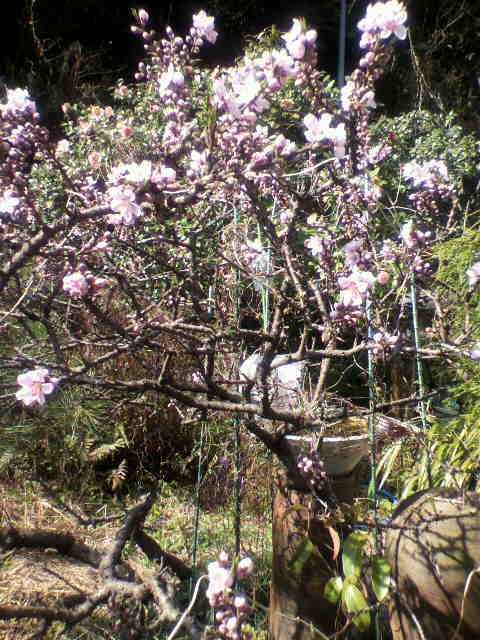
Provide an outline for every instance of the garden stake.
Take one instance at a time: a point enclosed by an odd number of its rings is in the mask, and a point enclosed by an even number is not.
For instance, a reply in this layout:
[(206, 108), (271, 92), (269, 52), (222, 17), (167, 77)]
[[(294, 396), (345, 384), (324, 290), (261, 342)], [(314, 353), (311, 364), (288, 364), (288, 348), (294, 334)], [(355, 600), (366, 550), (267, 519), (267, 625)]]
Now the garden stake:
[[(420, 397), (418, 405), (424, 436), (427, 434), (428, 424), (424, 399), (425, 393), (425, 388), (423, 376), (423, 365), (420, 353), (421, 344), (418, 319), (417, 299), (415, 281), (415, 274), (412, 272), (411, 283), (411, 291), (412, 311), (413, 329), (415, 345), (415, 356), (417, 376), (417, 384), (418, 392)], [(433, 487), (432, 474), (430, 445), (427, 448), (427, 472), (429, 487)]]
[(195, 579), (195, 574), (197, 558), (200, 509), (200, 491), (202, 476), (202, 460), (203, 456), (204, 432), (206, 425), (207, 416), (205, 411), (201, 423), (197, 472), (195, 495), (195, 508), (194, 521), (193, 542), (191, 555), (192, 563), (192, 577), (190, 578), (189, 591), (189, 598), (191, 598)]

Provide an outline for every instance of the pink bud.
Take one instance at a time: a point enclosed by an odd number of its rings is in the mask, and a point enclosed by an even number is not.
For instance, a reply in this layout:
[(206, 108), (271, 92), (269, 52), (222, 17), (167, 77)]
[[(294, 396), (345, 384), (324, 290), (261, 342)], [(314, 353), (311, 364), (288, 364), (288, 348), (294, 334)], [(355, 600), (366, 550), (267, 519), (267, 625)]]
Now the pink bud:
[(138, 20), (140, 24), (144, 27), (146, 26), (149, 20), (149, 15), (147, 11), (141, 8), (138, 12)]
[(385, 271), (380, 271), (377, 276), (377, 282), (382, 285), (383, 285), (387, 284), (390, 278), (390, 275)]
[(119, 129), (119, 134), (120, 132), (121, 137), (127, 138), (133, 135), (133, 130), (130, 126), (126, 125), (121, 125)]
[(239, 562), (237, 566), (237, 573), (238, 577), (243, 577), (251, 574), (254, 568), (254, 564), (251, 558), (246, 557)]
[(88, 161), (92, 168), (97, 168), (100, 166), (102, 157), (100, 153), (96, 151), (90, 152), (87, 157)]

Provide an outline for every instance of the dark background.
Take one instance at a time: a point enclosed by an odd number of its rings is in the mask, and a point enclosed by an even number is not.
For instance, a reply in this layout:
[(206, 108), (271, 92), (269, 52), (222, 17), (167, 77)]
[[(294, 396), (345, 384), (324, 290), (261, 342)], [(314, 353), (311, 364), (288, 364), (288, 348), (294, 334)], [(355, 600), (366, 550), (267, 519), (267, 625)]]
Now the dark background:
[[(293, 17), (303, 16), (319, 33), (319, 67), (336, 77), (340, 0), (279, 0), (275, 3), (256, 0), (149, 0), (139, 4), (132, 0), (12, 0), (2, 11), (0, 47), (0, 80), (8, 86), (29, 86), (44, 116), (54, 121), (61, 102), (85, 99), (94, 102), (106, 99), (106, 90), (119, 76), (129, 81), (142, 54), (142, 43), (129, 32), (133, 21), (131, 9), (144, 7), (150, 13), (152, 25), (157, 29), (169, 24), (182, 36), (191, 24), (191, 15), (202, 8), (216, 17), (219, 36), (216, 46), (205, 45), (201, 55), (207, 64), (230, 64), (241, 53), (245, 39), (276, 23), (281, 30), (289, 29)], [(480, 0), (411, 0), (406, 2), (415, 56), (406, 42), (398, 44), (389, 72), (379, 88), (379, 97), (387, 113), (394, 114), (419, 106), (444, 110), (452, 109), (460, 113), (467, 127), (478, 128), (480, 110), (478, 77), (480, 73)], [(356, 24), (365, 11), (368, 2), (364, 0), (348, 0), (347, 73), (352, 70), (359, 55)]]

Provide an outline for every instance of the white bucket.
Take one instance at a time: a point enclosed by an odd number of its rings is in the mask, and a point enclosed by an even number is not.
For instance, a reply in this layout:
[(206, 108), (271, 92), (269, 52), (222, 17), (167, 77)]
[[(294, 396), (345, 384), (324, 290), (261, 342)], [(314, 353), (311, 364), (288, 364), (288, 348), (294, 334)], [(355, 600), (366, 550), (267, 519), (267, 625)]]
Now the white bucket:
[[(273, 358), (269, 380), (272, 407), (277, 408), (282, 408), (294, 406), (299, 403), (305, 369), (305, 362), (295, 362), (275, 367), (276, 364), (288, 354), (280, 354)], [(240, 378), (256, 385), (258, 374), (258, 370), (264, 355), (258, 353), (254, 353), (247, 358), (241, 365), (239, 369)], [(257, 400), (259, 396), (258, 390), (254, 387), (252, 395)]]
[[(348, 475), (352, 473), (362, 459), (368, 455), (369, 449), (369, 436), (367, 432), (363, 434), (348, 436), (326, 436), (320, 439), (318, 449), (320, 457), (324, 464), (325, 470), (331, 477)], [(290, 446), (295, 456), (308, 453), (311, 449), (311, 445), (316, 442), (317, 435), (307, 435), (290, 435), (285, 437)]]

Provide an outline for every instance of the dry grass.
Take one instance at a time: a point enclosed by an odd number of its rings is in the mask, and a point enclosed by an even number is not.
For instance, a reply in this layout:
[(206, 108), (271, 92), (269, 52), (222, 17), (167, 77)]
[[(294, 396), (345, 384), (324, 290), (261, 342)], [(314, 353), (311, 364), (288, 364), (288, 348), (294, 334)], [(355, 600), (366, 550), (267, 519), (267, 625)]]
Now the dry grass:
[[(0, 605), (29, 605), (52, 604), (66, 595), (96, 591), (98, 575), (95, 569), (65, 557), (52, 550), (43, 551), (20, 549), (6, 553), (0, 565)], [(0, 481), (0, 525), (31, 529), (45, 529), (74, 534), (77, 539), (101, 551), (109, 546), (118, 528), (118, 521), (93, 528), (81, 527), (73, 516), (65, 512), (34, 485), (28, 483), (12, 486)], [(249, 451), (249, 445), (243, 443), (246, 449), (244, 462), (245, 490), (242, 520), (242, 555), (251, 555), (257, 560), (258, 570), (251, 584), (253, 595), (258, 594), (264, 601), (270, 576), (271, 528), (270, 498), (272, 475), (271, 462), (265, 459), (254, 462), (256, 451)], [(146, 523), (146, 530), (165, 548), (189, 564), (192, 545), (195, 504), (193, 487), (164, 485)], [(221, 550), (233, 552), (234, 536), (234, 512), (230, 469), (227, 478), (216, 478), (228, 495), (220, 504), (211, 496), (209, 484), (215, 481), (215, 477), (205, 478), (203, 507), (200, 515), (197, 557), (199, 570), (214, 559)], [(63, 635), (63, 625), (53, 625), (45, 639), (68, 638), (72, 640), (114, 640), (107, 609), (99, 609), (95, 616)], [(38, 628), (38, 622), (0, 622), (0, 640), (27, 640)], [(122, 507), (102, 506), (91, 504), (78, 504), (73, 497), (70, 501), (63, 494), (62, 499), (76, 512), (84, 516), (105, 517), (122, 511)], [(148, 568), (150, 562), (135, 549), (129, 546), (128, 561), (140, 567)], [(210, 472), (214, 477), (217, 471), (214, 467)]]
[[(6, 552), (0, 566), (0, 605), (51, 605), (68, 595), (94, 592), (98, 585), (98, 575), (95, 569), (78, 561), (62, 556), (54, 550), (19, 549)], [(26, 484), (22, 487), (12, 487), (2, 483), (0, 487), (0, 527), (11, 526), (30, 529), (49, 529), (61, 533), (73, 533), (78, 539), (95, 548), (102, 549), (112, 540), (115, 529), (115, 523), (87, 530), (80, 527), (74, 517), (63, 512), (31, 485)], [(0, 621), (0, 638), (7, 640), (21, 640), (30, 638), (39, 625), (37, 621)], [(46, 638), (58, 637), (54, 626)], [(75, 505), (77, 512), (79, 507)]]

